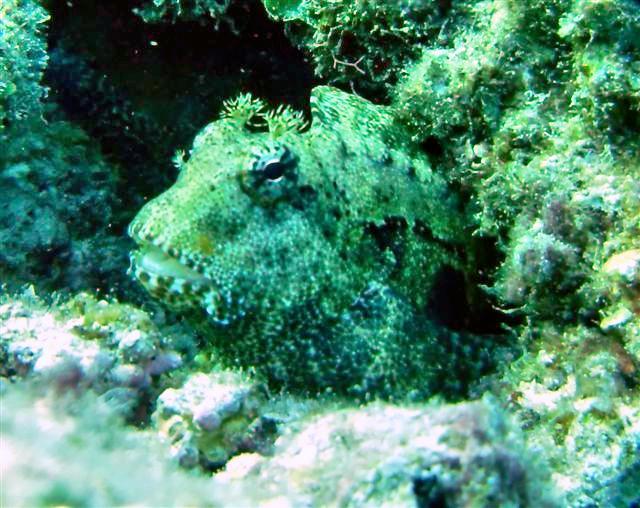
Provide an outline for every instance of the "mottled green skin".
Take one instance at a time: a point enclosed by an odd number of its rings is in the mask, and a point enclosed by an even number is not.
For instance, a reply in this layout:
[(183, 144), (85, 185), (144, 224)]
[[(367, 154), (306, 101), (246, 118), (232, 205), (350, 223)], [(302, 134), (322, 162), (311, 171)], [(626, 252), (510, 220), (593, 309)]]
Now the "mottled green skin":
[[(152, 293), (177, 308), (194, 311), (195, 321), (207, 321), (207, 334), (216, 351), (230, 364), (253, 368), (266, 376), (272, 386), (315, 391), (325, 389), (362, 396), (397, 396), (414, 387), (422, 396), (440, 388), (441, 377), (455, 378), (445, 371), (455, 359), (456, 339), (438, 339), (439, 330), (417, 316), (426, 314), (434, 280), (445, 266), (459, 266), (453, 246), (463, 233), (455, 199), (441, 178), (431, 171), (428, 160), (402, 141), (406, 136), (385, 109), (329, 87), (315, 88), (311, 99), (313, 119), (308, 131), (272, 127), (285, 116), (260, 113), (245, 124), (248, 115), (232, 112), (200, 132), (174, 186), (145, 206), (131, 224), (130, 234), (143, 248), (132, 256), (132, 270)], [(186, 265), (193, 265), (207, 278), (185, 275), (191, 283), (143, 272), (141, 259), (150, 242)], [(273, 157), (287, 149), (292, 163), (282, 179), (256, 183), (255, 160)], [(272, 132), (256, 132), (256, 125), (271, 118)]]

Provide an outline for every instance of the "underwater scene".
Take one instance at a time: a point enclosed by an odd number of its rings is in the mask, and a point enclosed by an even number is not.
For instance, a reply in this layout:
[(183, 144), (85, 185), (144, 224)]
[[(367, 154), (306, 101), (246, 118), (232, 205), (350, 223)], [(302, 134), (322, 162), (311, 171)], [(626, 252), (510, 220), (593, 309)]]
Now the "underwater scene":
[(0, 507), (220, 507), (243, 508), (388, 507), (449, 508), (515, 507), (640, 508), (640, 1), (631, 0), (0, 0)]

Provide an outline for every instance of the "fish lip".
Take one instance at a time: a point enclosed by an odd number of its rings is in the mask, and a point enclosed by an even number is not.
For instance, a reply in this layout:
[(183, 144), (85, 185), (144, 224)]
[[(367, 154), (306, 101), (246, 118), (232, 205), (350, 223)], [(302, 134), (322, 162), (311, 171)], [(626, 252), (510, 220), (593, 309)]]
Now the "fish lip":
[(202, 265), (195, 262), (187, 264), (184, 260), (188, 258), (184, 253), (173, 247), (169, 246), (148, 235), (142, 235), (131, 225), (128, 231), (129, 235), (136, 244), (136, 248), (130, 252), (130, 272), (137, 276), (138, 272), (145, 272), (150, 276), (166, 277), (209, 286), (214, 283), (205, 273)]
[[(135, 278), (153, 294), (158, 292), (157, 283), (171, 286), (174, 281), (181, 283), (187, 283), (192, 291), (196, 291), (201, 305), (209, 316), (210, 321), (222, 327), (226, 327), (245, 316), (244, 305), (244, 298), (235, 298), (228, 292), (221, 291), (216, 282), (207, 275), (202, 264), (196, 264), (192, 267), (185, 264), (182, 259), (186, 257), (184, 253), (174, 248), (169, 247), (151, 237), (140, 234), (134, 227), (130, 226), (128, 231), (129, 235), (137, 245), (137, 249), (130, 251), (130, 264), (129, 273)], [(145, 263), (145, 255), (157, 258)], [(176, 271), (171, 274), (171, 263)], [(156, 271), (148, 269), (154, 267), (154, 260)], [(162, 266), (165, 261), (170, 266)], [(162, 294), (155, 294), (161, 299)], [(179, 277), (185, 274), (189, 277)]]

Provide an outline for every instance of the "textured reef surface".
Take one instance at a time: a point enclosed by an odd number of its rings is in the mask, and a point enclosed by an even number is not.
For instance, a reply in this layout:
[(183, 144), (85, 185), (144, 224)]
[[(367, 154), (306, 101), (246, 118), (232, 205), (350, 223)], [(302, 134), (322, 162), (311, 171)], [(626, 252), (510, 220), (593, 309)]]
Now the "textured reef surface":
[(638, 507), (640, 503), (640, 6), (637, 0), (193, 0), (118, 0), (112, 1), (2, 0), (0, 12), (0, 506), (203, 506)]

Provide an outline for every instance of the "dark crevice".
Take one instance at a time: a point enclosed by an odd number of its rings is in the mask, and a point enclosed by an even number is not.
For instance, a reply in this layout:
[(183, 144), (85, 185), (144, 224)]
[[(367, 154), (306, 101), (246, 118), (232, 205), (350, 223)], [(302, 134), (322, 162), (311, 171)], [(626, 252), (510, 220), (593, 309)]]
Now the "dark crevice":
[(55, 0), (47, 4), (51, 14), (49, 34), (50, 61), (45, 78), (52, 101), (57, 102), (67, 118), (77, 123), (99, 142), (103, 152), (121, 171), (123, 184), (118, 192), (121, 206), (118, 228), (121, 232), (143, 203), (169, 186), (176, 175), (171, 159), (176, 149), (187, 149), (198, 130), (216, 118), (224, 100), (235, 96), (240, 92), (250, 92), (272, 104), (287, 104), (308, 113), (308, 99), (314, 80), (312, 69), (301, 52), (294, 48), (284, 35), (283, 27), (269, 19), (261, 3), (256, 0), (235, 2), (228, 13), (233, 23), (222, 22), (216, 31), (214, 21), (146, 24), (131, 11), (137, 4), (128, 0), (71, 3), (65, 0)]

